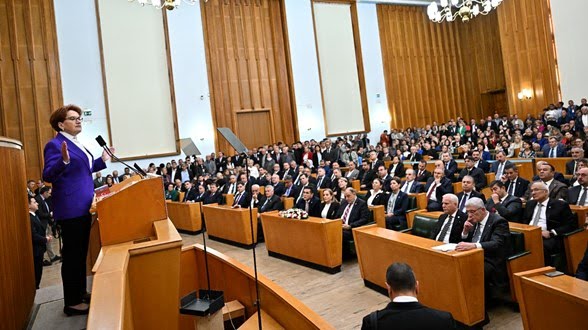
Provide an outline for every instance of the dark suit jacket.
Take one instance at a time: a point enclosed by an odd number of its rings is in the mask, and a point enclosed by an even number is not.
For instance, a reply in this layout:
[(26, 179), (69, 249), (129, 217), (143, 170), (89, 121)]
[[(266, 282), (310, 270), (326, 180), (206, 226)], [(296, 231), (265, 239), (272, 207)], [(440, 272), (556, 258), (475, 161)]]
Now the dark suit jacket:
[[(458, 210), (454, 219), (453, 220), (453, 224), (451, 230), (449, 239), (449, 243), (454, 243), (456, 244), (462, 241), (461, 234), (463, 232), (463, 228), (464, 224), (468, 217), (466, 214)], [(439, 218), (431, 234), (430, 238), (435, 240), (441, 231), (445, 223), (445, 222), (449, 215), (444, 213)]]
[[(472, 197), (476, 197), (481, 199), (484, 203), (486, 203), (486, 199), (484, 195), (481, 193), (477, 191), (472, 191), (469, 196), (468, 199), (471, 199)], [(458, 198), (458, 207), (460, 206), (463, 198), (465, 194), (463, 191), (456, 195)]]
[(270, 198), (268, 202), (266, 204), (267, 197), (265, 196), (261, 197), (261, 198), (258, 205), (258, 212), (261, 213), (278, 210), (279, 211), (284, 209), (284, 207), (280, 197), (276, 195), (274, 190), (274, 195)]
[(576, 161), (572, 160), (571, 160), (565, 163), (566, 170), (566, 174), (571, 175), (575, 174), (574, 173), (574, 166)]
[[(372, 205), (384, 205), (388, 198), (385, 191), (381, 190), (376, 194), (376, 195), (372, 201)], [(372, 194), (371, 189), (365, 196), (364, 199), (367, 204), (368, 199), (372, 196)]]
[(46, 229), (48, 224), (52, 224), (53, 220), (50, 213), (51, 212), (50, 205), (49, 206), (50, 201), (47, 201), (47, 205), (40, 195), (36, 195), (35, 199), (39, 205), (38, 209), (36, 213), (44, 229)]
[(406, 223), (406, 212), (408, 209), (408, 204), (409, 202), (407, 194), (401, 191), (399, 191), (396, 201), (394, 205), (394, 209), (392, 211), (387, 209), (389, 200), (391, 196), (391, 193), (385, 193), (385, 199), (381, 205), (384, 205), (386, 214), (393, 213), (394, 215), (393, 217), (398, 220), (402, 223)]
[[(562, 173), (556, 171), (554, 174), (554, 179), (558, 181), (567, 185), (568, 183), (568, 181), (567, 181)], [(540, 179), (538, 175), (534, 175), (532, 179), (533, 183), (535, 181), (541, 180)]]
[(421, 176), (418, 175), (418, 170), (415, 170), (417, 176), (415, 180), (419, 182), (427, 182), (430, 177), (432, 177), (432, 173), (427, 170), (424, 170)]
[[(556, 153), (556, 157), (558, 158), (562, 157), (566, 157), (565, 145), (559, 144), (557, 146)], [(542, 149), (544, 157), (549, 158), (550, 154), (551, 148), (547, 143)]]
[(106, 179), (103, 177), (99, 178), (97, 178), (93, 180), (94, 188), (97, 188), (106, 184)]
[[(420, 193), (424, 192), (424, 185), (421, 183), (415, 180), (407, 193), (414, 193), (412, 194)], [(401, 189), (402, 191), (407, 182), (405, 181), (402, 186)]]
[[(325, 176), (321, 181), (321, 177), (317, 177), (317, 184), (316, 182), (317, 187), (315, 188), (320, 189), (331, 188), (332, 183), (329, 177)], [(319, 184), (320, 181), (320, 186)]]
[(204, 202), (206, 197), (208, 194), (206, 191), (205, 193), (201, 195), (198, 192), (196, 195), (194, 201), (197, 202)]
[[(437, 187), (435, 192), (436, 196), (438, 202), (441, 203), (444, 194), (453, 193), (453, 186), (451, 180), (446, 177), (444, 177), (441, 181), (439, 186)], [(435, 180), (434, 177), (430, 177), (425, 186), (425, 191), (423, 192), (428, 193), (429, 189)]]
[(579, 185), (577, 186), (575, 186), (568, 189), (568, 198), (567, 200), (570, 205), (577, 205), (581, 195), (583, 187)]
[(29, 213), (30, 220), (31, 224), (32, 240), (33, 248), (33, 255), (37, 257), (39, 256), (43, 256), (46, 250), (47, 238), (46, 240), (45, 232), (46, 232), (41, 223), (38, 217), (33, 215)]
[(204, 197), (204, 203), (205, 205), (208, 204), (218, 203), (219, 205), (222, 204), (223, 200), (223, 197), (221, 191), (217, 190), (218, 191), (214, 194), (211, 194), (211, 192), (207, 192)]
[[(496, 162), (492, 163), (491, 167), (490, 172), (495, 173), (496, 173), (498, 169), (499, 163), (497, 160)], [(509, 165), (513, 163), (508, 160), (506, 160), (504, 164), (503, 170), (504, 172), (504, 166), (505, 168), (508, 164)], [(497, 177), (496, 179), (498, 180), (501, 179)]]
[(443, 330), (456, 329), (456, 325), (455, 321), (450, 313), (429, 308), (417, 302), (400, 303), (390, 302), (385, 309), (375, 312), (377, 316), (377, 326), (372, 324), (371, 315), (364, 316), (362, 323), (362, 330), (379, 329), (408, 329), (431, 330)]
[(504, 201), (496, 205), (491, 197), (486, 203), (486, 209), (490, 212), (497, 213), (508, 221), (511, 222), (520, 222), (522, 218), (523, 212), (522, 203), (520, 199), (512, 195), (508, 195)]
[(232, 206), (236, 206), (238, 205), (242, 207), (242, 208), (246, 208), (248, 207), (249, 197), (249, 193), (245, 192), (243, 192), (241, 197), (238, 200), (238, 195), (239, 193), (237, 192), (234, 197), (234, 201), (232, 205)]
[(585, 252), (585, 254), (581, 262), (579, 263), (576, 275), (576, 277), (585, 281), (588, 281), (588, 247)]
[(299, 194), (299, 187), (293, 184), (292, 184), (290, 188), (285, 188), (284, 192), (284, 196), (289, 197), (297, 198)]
[(484, 173), (488, 173), (490, 170), (490, 164), (486, 161), (482, 159), (480, 159), (478, 163), (478, 164), (477, 168), (481, 169)]
[[(548, 202), (546, 211), (547, 227), (547, 231), (555, 230), (557, 237), (577, 229), (577, 222), (567, 202), (550, 198)], [(522, 223), (531, 224), (533, 220), (533, 214), (538, 201), (534, 200), (531, 200), (526, 203), (526, 205), (523, 216)]]
[(280, 182), (279, 181), (276, 185), (272, 184), (272, 185), (274, 188), (274, 194), (278, 196), (281, 196), (285, 193), (286, 189), (284, 183)]
[[(549, 188), (549, 198), (552, 199), (558, 199), (567, 200), (568, 196), (568, 190), (567, 185), (563, 183), (555, 179), (554, 179), (550, 185)], [(532, 196), (531, 195), (531, 190), (530, 192), (531, 185), (529, 185), (524, 197), (526, 200), (530, 200)]]
[[(529, 181), (520, 177), (519, 176), (516, 180), (513, 195), (516, 197), (524, 197), (530, 183)], [(510, 191), (510, 187), (511, 181), (508, 181), (506, 186), (507, 192)]]
[[(484, 251), (484, 261), (492, 266), (497, 272), (495, 279), (502, 279), (506, 278), (506, 258), (508, 254), (510, 246), (509, 245), (510, 232), (507, 220), (496, 214), (490, 213), (486, 224), (479, 241)], [(468, 237), (464, 240), (467, 242), (472, 242), (473, 235), (476, 230), (470, 230)], [(492, 279), (486, 279), (487, 282)]]
[(477, 191), (481, 191), (483, 188), (487, 186), (487, 182), (485, 174), (481, 169), (473, 167), (469, 172), (467, 168), (465, 168), (461, 171), (459, 176), (457, 180), (459, 182), (467, 175), (473, 176), (475, 185)]
[(186, 192), (185, 191), (184, 200), (183, 198), (182, 202), (192, 201), (195, 201), (198, 195), (198, 191), (194, 188), (193, 188)]
[[(183, 181), (182, 178), (182, 170), (180, 169), (179, 168), (176, 172), (174, 177), (173, 180), (179, 179)], [(187, 169), (190, 181), (193, 180), (194, 176), (192, 172), (188, 167)]]
[[(327, 213), (327, 219), (337, 219), (336, 217), (340, 204), (337, 202), (333, 201), (331, 204), (329, 209)], [(320, 214), (322, 214), (324, 207), (325, 209), (326, 203), (322, 202), (321, 202), (320, 207)]]
[[(314, 197), (310, 199), (309, 206), (309, 210), (308, 212), (309, 216), (314, 217), (321, 217), (320, 213), (321, 211), (321, 203), (319, 199), (316, 197)], [(306, 201), (302, 198), (296, 203), (295, 208), (305, 210), (306, 205)]]
[(458, 169), (458, 166), (455, 160), (451, 159), (449, 162), (449, 167), (446, 166), (448, 165), (444, 163), (445, 177), (449, 178), (452, 182), (454, 178), (454, 174), (457, 173)]
[[(360, 199), (361, 198), (356, 198), (353, 206), (349, 215), (349, 219), (348, 224), (353, 228), (361, 226), (367, 224), (369, 217), (369, 210), (366, 202)], [(345, 198), (341, 203), (341, 204), (337, 213), (336, 218), (342, 218), (345, 210), (348, 204)]]
[(396, 176), (400, 178), (406, 177), (405, 176), (405, 168), (403, 164), (402, 163), (398, 163), (394, 172), (391, 172), (392, 169), (394, 165), (392, 164), (389, 166), (388, 171), (389, 175), (393, 177)]

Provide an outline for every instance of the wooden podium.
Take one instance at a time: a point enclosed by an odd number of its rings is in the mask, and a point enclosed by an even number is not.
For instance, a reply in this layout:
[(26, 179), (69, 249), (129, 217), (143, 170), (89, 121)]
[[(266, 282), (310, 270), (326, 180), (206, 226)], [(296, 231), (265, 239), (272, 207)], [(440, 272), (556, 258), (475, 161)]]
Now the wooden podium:
[(91, 302), (87, 329), (152, 329), (177, 328), (179, 317), (179, 289), (181, 238), (171, 221), (168, 219), (161, 177), (142, 179), (134, 177), (111, 188), (111, 194), (97, 202), (97, 208), (100, 236), (102, 247), (93, 270), (94, 276)]

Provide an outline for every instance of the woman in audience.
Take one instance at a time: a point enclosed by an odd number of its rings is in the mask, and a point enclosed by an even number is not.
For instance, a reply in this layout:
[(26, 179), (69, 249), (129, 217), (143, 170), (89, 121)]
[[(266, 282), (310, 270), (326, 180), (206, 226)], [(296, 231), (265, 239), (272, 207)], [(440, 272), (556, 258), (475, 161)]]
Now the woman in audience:
[(540, 144), (539, 145), (541, 150), (544, 146), (548, 141), (548, 140), (543, 137), (543, 133), (541, 132), (537, 132), (535, 138), (531, 141), (534, 143)]
[(337, 184), (334, 189), (333, 192), (334, 198), (337, 199), (341, 200), (343, 198), (343, 194), (345, 190), (349, 185), (348, 179), (344, 177), (342, 177), (338, 179)]
[(230, 171), (229, 172), (229, 176), (231, 174), (235, 174), (235, 165), (233, 161), (231, 156), (228, 156), (226, 160), (226, 170)]
[(314, 150), (313, 157), (312, 159), (314, 164), (320, 164), (320, 163), (323, 159), (321, 148), (319, 144), (318, 144), (314, 146)]
[(328, 219), (336, 219), (336, 214), (338, 209), (340, 205), (333, 195), (333, 191), (328, 188), (323, 190), (323, 200), (320, 207), (321, 211), (321, 217)]
[(366, 203), (367, 201), (368, 206), (381, 205), (383, 205), (383, 203), (386, 199), (386, 196), (384, 191), (383, 190), (384, 181), (381, 178), (377, 178), (372, 181), (372, 189), (369, 190), (365, 197)]
[(392, 160), (392, 164), (390, 166), (388, 170), (388, 173), (393, 177), (397, 176), (398, 177), (404, 177), (405, 175), (405, 169), (403, 164), (399, 156), (394, 156)]
[(106, 180), (106, 185), (108, 185), (108, 187), (112, 187), (114, 184), (113, 178), (111, 174), (107, 175)]
[(532, 148), (531, 142), (527, 141), (523, 141), (522, 144), (522, 148), (518, 156), (520, 158), (535, 158), (535, 152)]
[(310, 150), (308, 146), (305, 146), (303, 150), (304, 150), (302, 156), (302, 163), (306, 162), (308, 160), (312, 160), (313, 158), (313, 154)]
[(165, 199), (168, 200), (176, 202), (179, 201), (179, 192), (174, 189), (174, 185), (173, 183), (169, 183), (167, 186), (167, 190), (165, 192)]

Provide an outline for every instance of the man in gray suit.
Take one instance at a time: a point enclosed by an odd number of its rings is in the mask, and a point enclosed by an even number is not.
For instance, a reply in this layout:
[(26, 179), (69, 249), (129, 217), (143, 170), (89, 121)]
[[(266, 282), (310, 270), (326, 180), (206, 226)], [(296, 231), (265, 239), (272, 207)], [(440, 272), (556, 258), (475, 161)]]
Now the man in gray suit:
[(359, 170), (355, 167), (357, 167), (355, 163), (356, 162), (350, 161), (348, 164), (348, 170), (345, 176), (348, 180), (350, 182), (357, 179), (359, 175)]
[(520, 199), (507, 193), (506, 186), (503, 182), (497, 180), (491, 183), (490, 187), (493, 193), (486, 203), (486, 208), (489, 212), (498, 214), (510, 222), (520, 222), (523, 212), (522, 203)]

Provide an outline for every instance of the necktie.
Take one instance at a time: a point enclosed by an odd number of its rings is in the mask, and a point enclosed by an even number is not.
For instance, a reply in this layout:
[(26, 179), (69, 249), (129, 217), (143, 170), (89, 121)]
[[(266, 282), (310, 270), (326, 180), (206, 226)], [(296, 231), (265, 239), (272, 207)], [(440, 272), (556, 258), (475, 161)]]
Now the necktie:
[(584, 187), (583, 190), (582, 194), (577, 204), (577, 205), (581, 206), (585, 206), (588, 193), (588, 187)]
[(348, 204), (346, 207), (344, 212), (342, 218), (343, 223), (346, 224), (348, 220), (349, 213), (351, 208), (351, 204)]
[(239, 203), (239, 201), (241, 197), (241, 193), (238, 193), (235, 199), (234, 204), (234, 205), (238, 205)]
[(440, 233), (437, 239), (437, 241), (443, 242), (445, 237), (447, 233), (448, 232), (453, 220), (453, 217), (454, 216), (450, 215), (447, 220)]
[(265, 207), (269, 201), (269, 198), (266, 198), (266, 200), (262, 206), (261, 209), (262, 210), (266, 209), (265, 208)]
[(408, 193), (409, 189), (409, 185), (412, 183), (406, 182), (403, 187), (402, 190), (403, 192)]
[(422, 171), (419, 171), (417, 177), (417, 178), (422, 176)]
[(578, 162), (574, 162), (573, 174), (576, 175), (576, 171)]
[(503, 163), (500, 163), (497, 170), (496, 177), (498, 179), (502, 176), (503, 168)]
[(541, 210), (543, 206), (540, 202), (538, 205), (537, 203), (537, 211), (535, 216), (531, 224), (531, 225), (536, 226), (538, 223), (540, 218), (541, 212)]
[(288, 188), (285, 194), (286, 196), (290, 197), (290, 194), (292, 186), (288, 187)]
[(449, 162), (447, 162), (446, 164), (446, 168), (448, 171), (449, 167)]
[(459, 209), (462, 210), (464, 209), (465, 205), (466, 202), (469, 197), (469, 194), (466, 193), (462, 198), (461, 203), (460, 201)]
[(432, 194), (435, 192), (437, 185), (437, 184), (438, 183), (434, 182), (432, 187), (429, 191), (427, 195), (427, 200), (429, 200), (430, 199)]
[(320, 190), (322, 182), (324, 177), (322, 175), (318, 183), (317, 188), (319, 188)]
[(309, 210), (309, 201), (306, 201), (305, 206), (305, 212), (307, 212), (308, 214)]
[(475, 230), (472, 240), (472, 243), (478, 243), (482, 234), (483, 229), (480, 223), (478, 223)]
[(550, 158), (555, 158), (555, 148), (551, 148), (550, 155), (549, 159)]
[(508, 191), (509, 196), (510, 195), (513, 195), (514, 197), (514, 193), (516, 182), (517, 181), (511, 181), (510, 184)]

